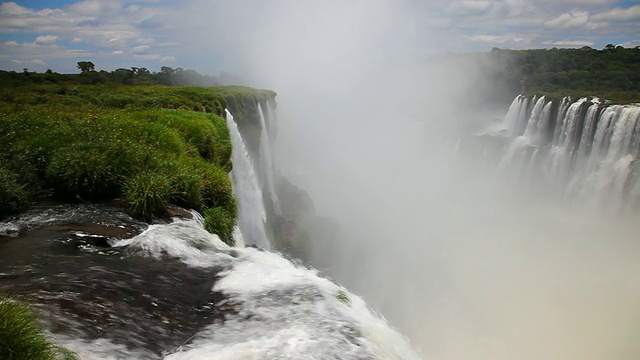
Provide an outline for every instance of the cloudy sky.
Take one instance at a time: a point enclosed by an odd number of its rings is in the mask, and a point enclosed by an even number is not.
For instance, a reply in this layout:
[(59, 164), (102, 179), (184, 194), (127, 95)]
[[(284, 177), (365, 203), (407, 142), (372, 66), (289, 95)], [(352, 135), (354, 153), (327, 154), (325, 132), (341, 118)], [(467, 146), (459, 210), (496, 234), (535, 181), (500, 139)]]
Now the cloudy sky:
[[(229, 12), (227, 6), (240, 0), (185, 0), (181, 1), (155, 0), (126, 1), (122, 0), (24, 0), (12, 2), (3, 2), (0, 6), (0, 69), (21, 71), (25, 67), (33, 71), (53, 70), (59, 72), (76, 72), (76, 61), (88, 60), (94, 62), (98, 70), (113, 70), (119, 67), (146, 67), (152, 71), (158, 71), (160, 66), (183, 67), (214, 75), (223, 71), (232, 72), (240, 71), (233, 56), (225, 55), (223, 49), (213, 50), (217, 45), (243, 41), (242, 34), (232, 34), (214, 23), (222, 20), (236, 24), (233, 31), (243, 31), (237, 24), (252, 21), (250, 16), (244, 17), (240, 7)], [(640, 5), (635, 1), (587, 0), (394, 0), (398, 3), (405, 3), (419, 19), (416, 31), (427, 33), (443, 40), (436, 51), (447, 52), (486, 51), (494, 47), (515, 49), (590, 46), (599, 49), (610, 43), (630, 47), (640, 46)], [(242, 0), (246, 9), (267, 4), (292, 0)], [(309, 7), (318, 6), (321, 0), (298, 0), (298, 3), (307, 3)], [(313, 11), (291, 16), (315, 16)], [(401, 27), (407, 25), (400, 20), (394, 26)], [(371, 0), (372, 3), (392, 0)]]

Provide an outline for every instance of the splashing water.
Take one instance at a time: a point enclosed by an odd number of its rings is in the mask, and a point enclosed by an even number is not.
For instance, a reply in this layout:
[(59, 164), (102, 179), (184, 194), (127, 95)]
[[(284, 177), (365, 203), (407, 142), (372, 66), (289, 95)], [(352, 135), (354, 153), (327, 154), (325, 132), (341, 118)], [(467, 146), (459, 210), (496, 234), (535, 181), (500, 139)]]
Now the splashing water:
[(255, 168), (237, 126), (231, 113), (226, 109), (226, 119), (229, 130), (232, 143), (232, 157), (233, 167), (232, 174), (234, 194), (238, 200), (238, 205), (239, 213), (238, 217), (239, 227), (243, 240), (246, 245), (256, 245), (261, 248), (270, 250), (270, 246), (265, 227), (266, 215), (264, 204), (262, 191), (258, 183)]
[[(527, 99), (519, 95), (513, 102), (505, 118), (505, 124), (508, 129), (515, 129), (527, 124), (523, 135), (514, 137), (507, 148), (501, 161), (502, 168), (519, 169), (526, 166), (536, 171), (526, 173), (538, 175), (522, 181), (541, 181), (561, 198), (575, 205), (588, 205), (593, 208), (615, 210), (628, 209), (637, 205), (640, 200), (635, 191), (638, 187), (636, 171), (636, 160), (640, 153), (640, 107), (635, 105), (617, 105), (605, 106), (597, 99), (582, 98), (574, 102), (567, 98), (558, 103), (543, 97), (537, 100), (532, 110), (528, 109)], [(516, 130), (509, 133), (515, 136)], [(540, 148), (534, 152), (531, 148)], [(553, 112), (557, 113), (554, 119)]]
[(281, 214), (279, 202), (275, 189), (274, 182), (274, 177), (273, 173), (274, 169), (271, 147), (271, 142), (269, 138), (268, 129), (265, 119), (265, 113), (260, 103), (258, 105), (261, 130), (260, 137), (260, 153), (262, 181), (263, 188), (267, 189), (269, 194), (275, 211), (277, 215)]

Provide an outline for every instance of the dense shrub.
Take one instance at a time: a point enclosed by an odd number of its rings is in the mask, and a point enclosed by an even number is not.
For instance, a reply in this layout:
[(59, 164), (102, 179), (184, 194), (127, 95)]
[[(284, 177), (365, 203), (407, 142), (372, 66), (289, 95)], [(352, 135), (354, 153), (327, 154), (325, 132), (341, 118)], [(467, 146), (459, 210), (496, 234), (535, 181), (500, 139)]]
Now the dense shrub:
[(0, 148), (0, 163), (4, 169), (0, 172), (0, 214), (17, 212), (24, 208), (29, 194), (52, 194), (71, 201), (107, 200), (122, 196), (129, 204), (131, 214), (148, 220), (164, 215), (169, 202), (209, 214), (208, 227), (230, 242), (237, 211), (228, 173), (231, 169), (231, 143), (223, 109), (228, 106), (226, 99), (232, 99), (240, 118), (247, 120), (256, 116), (257, 103), (273, 97), (275, 93), (241, 87), (219, 87), (215, 88), (101, 85), (79, 85), (73, 82), (20, 84), (17, 79), (13, 87), (0, 89), (0, 132), (3, 142)]
[(124, 188), (124, 193), (129, 205), (129, 210), (132, 216), (140, 217), (148, 221), (152, 220), (154, 216), (163, 216), (166, 212), (166, 206), (168, 202), (171, 191), (171, 185), (169, 179), (159, 173), (147, 172), (142, 172), (128, 179)]
[(0, 217), (17, 213), (27, 208), (29, 204), (29, 195), (25, 188), (17, 182), (17, 176), (13, 173), (5, 169), (0, 167)]
[(83, 200), (97, 200), (113, 198), (120, 193), (122, 175), (132, 172), (134, 165), (128, 157), (128, 153), (121, 151), (120, 147), (99, 144), (83, 143), (77, 143), (60, 149), (56, 151), (47, 169), (46, 176), (47, 184), (52, 187), (56, 194), (71, 199), (79, 197)]
[(197, 170), (202, 177), (203, 181), (202, 200), (205, 207), (217, 207), (219, 206), (229, 210), (235, 209), (235, 201), (232, 192), (232, 185), (230, 177), (222, 168), (215, 166), (210, 166), (205, 163), (200, 163)]
[(35, 315), (31, 309), (27, 306), (14, 300), (4, 299), (0, 298), (0, 359), (13, 360), (69, 360), (78, 358), (75, 354), (55, 344), (48, 339), (38, 323)]

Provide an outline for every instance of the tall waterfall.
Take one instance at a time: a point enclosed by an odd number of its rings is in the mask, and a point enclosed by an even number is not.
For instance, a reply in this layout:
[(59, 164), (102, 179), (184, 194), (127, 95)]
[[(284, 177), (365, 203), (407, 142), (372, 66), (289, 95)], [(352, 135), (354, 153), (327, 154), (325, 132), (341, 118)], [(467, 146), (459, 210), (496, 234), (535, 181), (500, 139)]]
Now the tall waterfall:
[[(260, 135), (260, 155), (262, 175), (262, 186), (268, 190), (275, 211), (278, 215), (281, 213), (278, 199), (275, 189), (273, 172), (274, 168), (273, 160), (271, 154), (271, 141), (268, 132), (268, 127), (265, 118), (265, 114), (264, 110), (260, 104), (258, 104), (261, 130)], [(268, 102), (265, 106), (269, 107)]]
[(265, 227), (266, 215), (262, 190), (259, 184), (254, 165), (245, 145), (244, 141), (235, 122), (232, 114), (226, 109), (226, 119), (229, 130), (233, 148), (232, 153), (233, 168), (232, 175), (234, 193), (238, 201), (238, 208), (239, 212), (238, 219), (240, 232), (246, 245), (256, 245), (261, 248), (266, 249), (270, 249), (270, 245)]
[(621, 210), (636, 206), (640, 200), (640, 185), (636, 160), (640, 154), (640, 105), (607, 105), (596, 98), (583, 98), (573, 101), (567, 97), (559, 101), (542, 97), (531, 100), (523, 95), (514, 99), (504, 120), (505, 131), (512, 139), (500, 163), (505, 167), (517, 170), (520, 175), (528, 175), (522, 181), (542, 182), (544, 186), (550, 187), (553, 193), (576, 205), (586, 205), (613, 210)]

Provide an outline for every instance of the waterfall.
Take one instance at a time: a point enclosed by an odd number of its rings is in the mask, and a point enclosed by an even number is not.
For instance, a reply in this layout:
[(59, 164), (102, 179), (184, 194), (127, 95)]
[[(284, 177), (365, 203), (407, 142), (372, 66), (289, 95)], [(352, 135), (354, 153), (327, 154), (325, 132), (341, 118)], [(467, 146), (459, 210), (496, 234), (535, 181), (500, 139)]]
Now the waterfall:
[[(635, 168), (640, 149), (640, 105), (606, 105), (598, 99), (579, 98), (576, 102), (564, 97), (560, 102), (541, 97), (535, 101), (533, 108), (529, 109), (530, 102), (523, 96), (519, 95), (513, 101), (504, 120), (507, 133), (512, 139), (506, 148), (500, 162), (502, 169), (528, 177), (522, 181), (542, 181), (558, 196), (575, 205), (588, 204), (595, 207), (616, 210), (636, 205), (640, 200), (638, 192), (639, 187)], [(529, 170), (523, 172), (523, 166)], [(524, 129), (521, 136), (519, 129)]]
[(232, 154), (233, 168), (232, 172), (233, 188), (234, 194), (238, 200), (238, 225), (243, 241), (247, 245), (255, 245), (264, 249), (270, 249), (270, 245), (265, 227), (266, 215), (262, 191), (258, 183), (258, 179), (255, 168), (232, 114), (227, 110), (225, 110), (227, 123), (230, 133), (232, 144)]
[(261, 130), (260, 135), (260, 155), (262, 175), (262, 187), (267, 189), (269, 194), (275, 211), (277, 215), (281, 214), (278, 198), (275, 190), (273, 170), (274, 170), (271, 147), (271, 142), (269, 138), (268, 129), (265, 119), (265, 113), (260, 103), (258, 105)]

